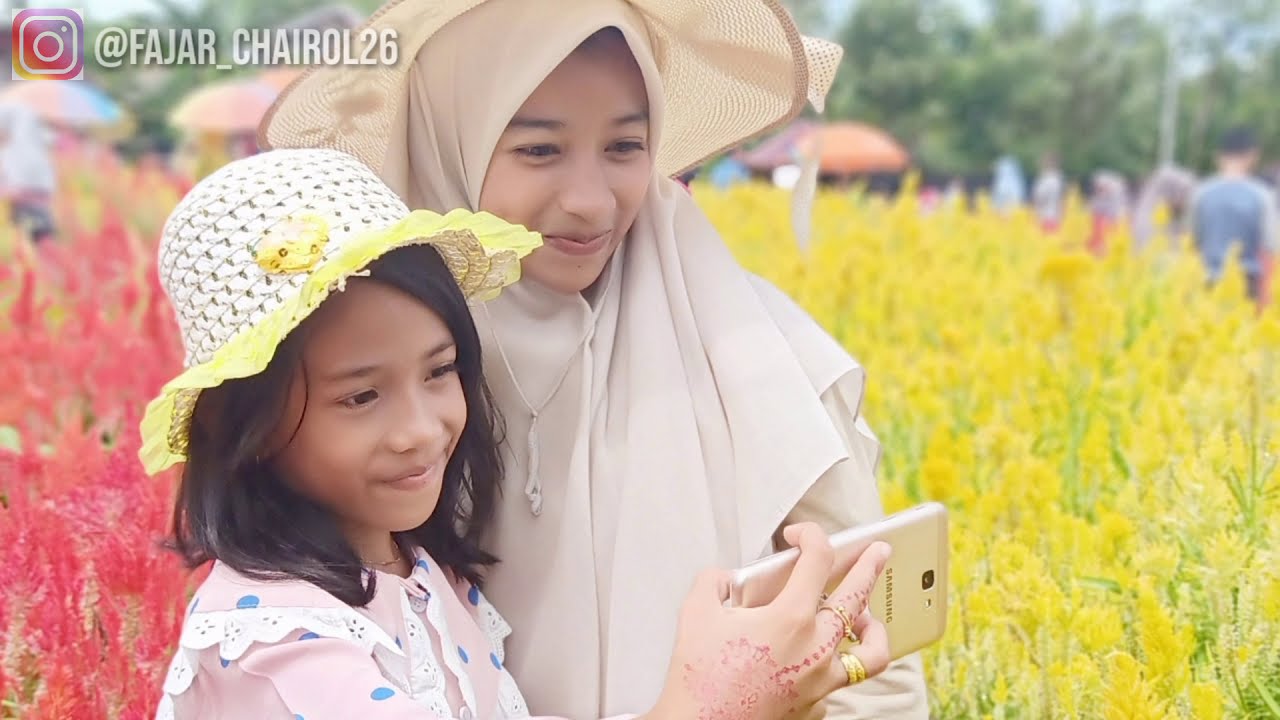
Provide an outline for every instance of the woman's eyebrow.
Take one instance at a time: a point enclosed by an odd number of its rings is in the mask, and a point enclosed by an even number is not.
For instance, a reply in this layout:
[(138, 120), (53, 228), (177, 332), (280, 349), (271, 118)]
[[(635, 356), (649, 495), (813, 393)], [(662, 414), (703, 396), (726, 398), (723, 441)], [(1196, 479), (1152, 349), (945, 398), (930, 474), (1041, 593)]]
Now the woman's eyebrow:
[(641, 110), (622, 116), (614, 121), (614, 126), (619, 126), (643, 123), (647, 124), (649, 120), (649, 115), (647, 111)]
[(515, 116), (508, 124), (508, 128), (559, 130), (564, 128), (565, 124), (563, 121), (546, 118), (540, 118), (519, 116)]
[[(508, 124), (508, 129), (528, 129), (563, 130), (566, 125), (565, 121), (549, 118), (522, 116), (516, 115)], [(621, 126), (633, 124), (648, 123), (649, 115), (647, 111), (642, 110), (629, 113), (613, 120), (614, 126)]]

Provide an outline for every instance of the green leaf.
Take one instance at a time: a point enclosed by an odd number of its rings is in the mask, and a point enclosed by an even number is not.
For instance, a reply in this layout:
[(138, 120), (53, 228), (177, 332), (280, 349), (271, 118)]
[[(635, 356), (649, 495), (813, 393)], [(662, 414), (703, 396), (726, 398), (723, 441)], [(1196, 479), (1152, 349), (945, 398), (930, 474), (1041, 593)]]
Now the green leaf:
[(1258, 676), (1254, 675), (1251, 680), (1252, 687), (1256, 691), (1271, 713), (1277, 720), (1280, 720), (1280, 704), (1270, 690), (1269, 690), (1260, 682)]
[(0, 425), (0, 449), (8, 450), (15, 453), (19, 453), (22, 451), (21, 444), (21, 436), (17, 429), (8, 425)]
[(1119, 582), (1108, 578), (1086, 576), (1078, 578), (1077, 582), (1084, 587), (1090, 587), (1095, 589), (1099, 589), (1118, 594), (1122, 594), (1124, 592), (1123, 588)]

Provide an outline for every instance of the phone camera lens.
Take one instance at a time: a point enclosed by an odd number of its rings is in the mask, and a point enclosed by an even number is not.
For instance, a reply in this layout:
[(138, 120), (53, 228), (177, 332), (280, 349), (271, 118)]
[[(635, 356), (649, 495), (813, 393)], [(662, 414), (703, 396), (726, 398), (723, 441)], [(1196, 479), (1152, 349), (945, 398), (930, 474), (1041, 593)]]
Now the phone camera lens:
[(933, 570), (928, 570), (923, 573), (922, 578), (922, 588), (925, 590), (929, 590), (934, 586), (935, 580), (935, 575)]

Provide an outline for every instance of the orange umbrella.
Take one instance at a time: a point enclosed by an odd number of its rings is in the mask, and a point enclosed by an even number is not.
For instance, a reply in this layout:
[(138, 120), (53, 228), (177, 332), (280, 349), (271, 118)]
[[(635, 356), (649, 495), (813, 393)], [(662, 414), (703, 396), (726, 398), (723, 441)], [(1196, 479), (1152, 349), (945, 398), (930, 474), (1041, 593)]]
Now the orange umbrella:
[(865, 124), (847, 122), (829, 124), (818, 128), (808, 134), (799, 141), (798, 148), (805, 157), (810, 157), (816, 142), (819, 146), (821, 171), (830, 174), (848, 174), (872, 172), (895, 172), (905, 170), (909, 165), (910, 157), (906, 150), (894, 139), (882, 130)]
[(278, 91), (282, 91), (296, 78), (303, 73), (303, 68), (296, 67), (284, 66), (265, 70), (258, 75), (257, 81), (274, 88)]
[(174, 126), (187, 130), (221, 133), (253, 132), (279, 93), (277, 89), (265, 83), (255, 80), (228, 80), (203, 86), (187, 96), (172, 112), (169, 119)]

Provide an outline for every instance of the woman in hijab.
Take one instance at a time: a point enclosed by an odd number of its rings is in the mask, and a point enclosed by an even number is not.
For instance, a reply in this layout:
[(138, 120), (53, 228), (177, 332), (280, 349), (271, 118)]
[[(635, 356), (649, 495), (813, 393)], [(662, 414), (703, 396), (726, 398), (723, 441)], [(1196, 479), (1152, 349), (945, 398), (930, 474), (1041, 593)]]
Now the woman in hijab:
[[(738, 567), (782, 546), (780, 526), (814, 520), (830, 533), (883, 515), (875, 481), (879, 444), (859, 417), (864, 371), (827, 333), (780, 291), (741, 269), (705, 215), (672, 176), (795, 117), (808, 99), (820, 106), (840, 57), (839, 47), (802, 37), (776, 0), (404, 0), (383, 6), (366, 27), (395, 31), (402, 58), (396, 67), (312, 69), (282, 95), (259, 129), (263, 148), (327, 146), (353, 153), (374, 168), (413, 208), (479, 208), (541, 233), (547, 244), (523, 262), (523, 280), (474, 312), (484, 346), (486, 373), (507, 428), (504, 459), (509, 479), (488, 548), (500, 558), (484, 590), (513, 626), (506, 662), (533, 710), (580, 718), (606, 717), (649, 707), (663, 684), (681, 600), (702, 567)], [(877, 677), (831, 695), (826, 717), (927, 718), (928, 709), (919, 657), (913, 654)]]
[(31, 241), (40, 242), (52, 236), (55, 230), (51, 210), (52, 201), (56, 186), (56, 174), (51, 153), (52, 134), (29, 107), (8, 105), (0, 109), (0, 132), (4, 135), (0, 146), (0, 187), (8, 204), (12, 223), (22, 229)]

